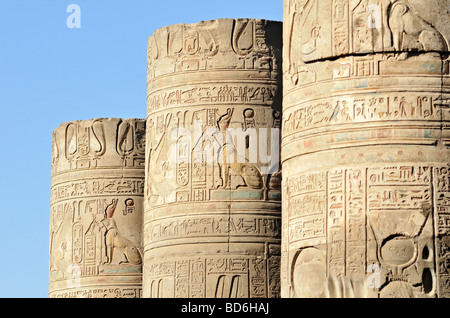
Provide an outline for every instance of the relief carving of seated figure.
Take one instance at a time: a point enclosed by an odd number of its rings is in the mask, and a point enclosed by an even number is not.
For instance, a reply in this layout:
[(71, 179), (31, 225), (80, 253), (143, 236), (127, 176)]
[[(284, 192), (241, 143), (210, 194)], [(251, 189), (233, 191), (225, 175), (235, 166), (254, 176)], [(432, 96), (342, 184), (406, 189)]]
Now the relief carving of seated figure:
[(393, 46), (396, 51), (401, 52), (397, 58), (398, 59), (404, 59), (408, 57), (408, 53), (403, 51), (411, 49), (423, 50), (436, 57), (440, 57), (439, 52), (444, 52), (448, 51), (448, 45), (443, 35), (414, 11), (407, 1), (403, 0), (395, 0), (391, 5), (389, 12), (389, 26), (392, 32)]
[(119, 250), (125, 256), (126, 260), (125, 262), (121, 262), (121, 264), (128, 264), (138, 265), (142, 263), (142, 258), (141, 253), (138, 247), (134, 245), (131, 241), (123, 237), (119, 231), (116, 222), (113, 217), (113, 215), (117, 206), (118, 200), (113, 199), (111, 204), (108, 205), (105, 211), (105, 218), (100, 222), (106, 230), (105, 235), (105, 243), (106, 247), (105, 264), (111, 264), (113, 258), (113, 254), (115, 250)]

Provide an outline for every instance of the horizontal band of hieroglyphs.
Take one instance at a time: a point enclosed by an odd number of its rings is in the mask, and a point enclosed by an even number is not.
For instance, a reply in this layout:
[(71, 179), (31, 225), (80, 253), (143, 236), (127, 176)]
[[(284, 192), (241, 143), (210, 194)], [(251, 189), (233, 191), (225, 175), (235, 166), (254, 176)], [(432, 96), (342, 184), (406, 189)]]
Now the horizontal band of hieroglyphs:
[(141, 298), (142, 292), (142, 288), (78, 288), (74, 290), (59, 291), (57, 292), (50, 292), (49, 298)]
[(360, 122), (390, 120), (409, 120), (418, 119), (441, 120), (442, 111), (434, 98), (430, 96), (420, 96), (412, 94), (406, 95), (391, 95), (363, 97), (365, 96), (344, 98), (340, 97), (323, 99), (319, 102), (312, 104), (300, 105), (294, 108), (287, 110), (283, 115), (283, 132), (284, 136), (309, 129), (321, 127), (329, 127), (330, 124), (340, 124), (348, 122)]
[(276, 238), (280, 236), (281, 232), (281, 219), (277, 218), (241, 217), (231, 217), (227, 216), (193, 218), (167, 221), (153, 222), (149, 225), (149, 230), (144, 232), (147, 237), (145, 242), (156, 242), (164, 240), (179, 238), (199, 237), (210, 236), (212, 235), (217, 236), (223, 235), (228, 237), (229, 234), (240, 235), (272, 237)]
[(139, 195), (143, 195), (145, 183), (144, 180), (117, 179), (105, 180), (97, 180), (88, 180), (64, 183), (52, 187), (51, 192), (51, 202), (73, 198), (94, 195), (118, 195), (122, 194)]
[[(188, 257), (181, 260), (177, 259), (172, 261), (157, 262), (152, 260), (148, 262), (146, 273), (151, 277), (157, 277), (172, 276), (183, 277), (190, 272), (201, 271), (209, 274), (224, 273), (247, 273), (249, 269), (249, 264), (251, 269), (257, 268), (264, 268), (268, 262), (269, 270), (271, 270), (278, 266), (280, 261), (280, 256), (274, 255), (270, 255), (269, 259), (247, 256), (249, 257), (234, 255), (229, 257), (216, 257), (194, 258)], [(259, 273), (262, 274), (266, 270), (260, 270)], [(185, 273), (185, 275), (180, 275), (181, 273)]]
[(153, 93), (148, 96), (148, 107), (150, 111), (154, 111), (164, 107), (173, 107), (177, 106), (199, 104), (203, 103), (207, 104), (216, 103), (244, 103), (265, 104), (273, 102), (274, 97), (277, 91), (277, 85), (271, 85), (239, 86), (231, 85), (226, 85), (218, 87), (205, 86), (189, 87), (185, 88), (160, 91)]

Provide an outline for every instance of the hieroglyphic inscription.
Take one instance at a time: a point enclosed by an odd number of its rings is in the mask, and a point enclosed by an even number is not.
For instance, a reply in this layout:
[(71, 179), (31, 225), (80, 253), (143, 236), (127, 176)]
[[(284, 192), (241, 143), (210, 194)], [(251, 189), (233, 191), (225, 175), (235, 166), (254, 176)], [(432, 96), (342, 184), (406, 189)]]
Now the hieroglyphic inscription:
[[(304, 1), (296, 0), (290, 0), (285, 2), (285, 22), (288, 26), (288, 41), (287, 48), (299, 54), (304, 61), (311, 62), (351, 54), (371, 53), (401, 51), (444, 51), (448, 49), (445, 38), (448, 37), (448, 28), (432, 22), (446, 19), (437, 16), (445, 11), (446, 1), (434, 1), (430, 5), (437, 8), (436, 11), (424, 13), (426, 6), (420, 1), (360, 0), (356, 1), (342, 0), (321, 1), (317, 0)], [(312, 46), (307, 40), (310, 33), (316, 35), (320, 44)], [(296, 38), (303, 40), (296, 43)], [(425, 40), (424, 34), (429, 35)]]
[(443, 166), (438, 166), (434, 167), (434, 184), (435, 190), (434, 195), (436, 207), (437, 227), (437, 237), (436, 241), (437, 245), (437, 253), (438, 281), (439, 297), (450, 297), (450, 235), (450, 168), (447, 164)]
[(346, 195), (345, 191), (346, 175), (346, 170), (342, 169), (338, 169), (329, 172), (328, 177), (328, 231), (327, 235), (328, 245), (328, 264), (330, 273), (336, 276), (345, 276), (345, 269), (346, 251), (345, 247), (346, 239), (345, 234), (346, 217)]
[[(369, 168), (367, 172), (367, 213), (370, 226), (379, 244), (391, 235), (396, 234), (400, 234), (406, 237), (414, 237), (420, 235), (423, 229), (424, 224), (428, 223), (431, 216), (430, 210), (432, 206), (432, 189), (431, 178), (432, 167), (424, 165), (397, 165), (378, 168)], [(401, 223), (393, 220), (402, 219)]]
[[(379, 287), (363, 292), (375, 297), (448, 297), (450, 288), (450, 241), (447, 236), (450, 231), (450, 197), (448, 173), (448, 131), (449, 111), (445, 96), (447, 91), (449, 35), (447, 2), (439, 0), (422, 1), (390, 0), (284, 0), (283, 97), (282, 154), (283, 170), (283, 219), (282, 292), (284, 296), (313, 295), (313, 290), (322, 290), (329, 297), (357, 297), (360, 291), (356, 287), (371, 269), (381, 268)], [(294, 193), (289, 183), (291, 179), (320, 173), (325, 173), (325, 195), (317, 191)], [(305, 268), (296, 265), (296, 257), (306, 248), (314, 248), (321, 253), (308, 255)], [(307, 237), (308, 224), (314, 224), (323, 237)], [(308, 222), (321, 216), (325, 225), (318, 227), (319, 222)], [(308, 277), (317, 275), (309, 286), (304, 274)], [(313, 270), (307, 267), (316, 264)]]
[(123, 179), (88, 179), (88, 180), (68, 182), (59, 184), (52, 187), (51, 192), (51, 201), (54, 203), (63, 200), (74, 198), (89, 196), (124, 194), (137, 195), (143, 195), (145, 182), (143, 180)]
[[(448, 223), (444, 219), (448, 211), (449, 168), (445, 167), (433, 168), (428, 165), (398, 165), (367, 168), (363, 167), (334, 169), (327, 172), (308, 174), (291, 177), (286, 181), (288, 190), (289, 231), (288, 240), (289, 244), (302, 242), (301, 246), (320, 244), (304, 234), (311, 230), (313, 217), (308, 213), (315, 210), (305, 205), (296, 208), (291, 202), (300, 205), (295, 199), (304, 196), (303, 190), (312, 193), (325, 190), (327, 194), (323, 211), (326, 216), (321, 218), (321, 224), (316, 219), (316, 237), (327, 236), (327, 263), (329, 275), (336, 277), (364, 277), (367, 269), (368, 260), (380, 259), (389, 272), (388, 279), (410, 279), (412, 284), (426, 284), (409, 269), (401, 274), (390, 268), (393, 259), (399, 259), (403, 262), (409, 261), (411, 252), (410, 240), (415, 237), (421, 246), (427, 244), (430, 234), (433, 230), (431, 212), (433, 208), (432, 197), (436, 196), (437, 228), (440, 234), (439, 242), (441, 258), (440, 269), (444, 276), (441, 284), (446, 284), (450, 270), (445, 257), (450, 254), (450, 242), (446, 234), (450, 231)], [(417, 260), (418, 270), (427, 273), (428, 268), (433, 267), (432, 251)], [(368, 232), (374, 233), (377, 246), (368, 241)], [(402, 236), (402, 245), (391, 238), (396, 235)], [(382, 254), (377, 254), (385, 242), (389, 242), (388, 248), (384, 248)], [(322, 181), (312, 186), (306, 180)], [(432, 184), (433, 177), (436, 190), (433, 195)], [(393, 217), (401, 221), (392, 221)]]
[(274, 238), (279, 237), (281, 230), (281, 221), (277, 218), (247, 217), (224, 217), (200, 217), (196, 218), (192, 217), (188, 219), (185, 218), (177, 220), (163, 221), (156, 221), (152, 223), (146, 234), (148, 237), (147, 243), (174, 239), (179, 238), (201, 237), (212, 236), (227, 236), (230, 234), (242, 236), (249, 236), (256, 235), (259, 237), (270, 237)]
[(189, 276), (189, 260), (181, 260), (176, 262), (175, 287), (175, 294), (174, 294), (176, 298), (188, 298), (189, 296), (189, 283), (190, 285)]
[[(101, 198), (96, 197), (88, 198), (82, 197), (72, 200), (64, 200), (57, 202), (51, 203), (51, 246), (50, 251), (51, 265), (50, 272), (55, 282), (67, 276), (67, 271), (74, 263), (80, 267), (79, 277), (98, 275), (100, 266), (104, 264), (108, 247), (105, 238), (107, 231), (105, 231), (105, 226), (112, 226), (116, 231), (117, 225), (115, 224), (109, 225), (105, 215), (105, 211), (111, 203), (110, 197)], [(128, 262), (127, 258), (120, 259), (120, 253), (116, 252), (115, 263), (121, 262), (124, 267)], [(128, 214), (125, 215), (121, 214), (121, 220), (129, 218), (139, 219), (139, 214), (134, 217)], [(131, 199), (122, 199), (119, 204), (120, 208), (126, 209), (126, 201)], [(129, 268), (129, 273), (141, 270), (134, 265)], [(115, 269), (114, 272), (121, 272)]]
[[(432, 177), (433, 169), (431, 165), (408, 164), (398, 165), (367, 169), (367, 188), (368, 194), (367, 201), (369, 226), (377, 242), (380, 255), (379, 260), (387, 270), (386, 280), (391, 281), (386, 288), (381, 290), (381, 296), (390, 295), (390, 289), (396, 286), (397, 281), (404, 281), (404, 286), (411, 290), (411, 295), (418, 294), (429, 296), (433, 296), (433, 288), (430, 288), (429, 275), (430, 271), (435, 271), (435, 254), (432, 243), (435, 229), (433, 213), (434, 206)], [(423, 290), (413, 291), (412, 285), (422, 284)], [(421, 252), (417, 258), (413, 257), (417, 252)], [(409, 267), (413, 263), (416, 269)]]
[(391, 120), (413, 120), (418, 119), (440, 120), (440, 115), (435, 107), (433, 97), (429, 96), (414, 96), (412, 93), (407, 95), (363, 96), (356, 98), (329, 98), (317, 103), (310, 103), (298, 106), (293, 110), (289, 110), (284, 114), (283, 131), (284, 136), (308, 130), (313, 128), (326, 127), (330, 125), (354, 122), (365, 122)]
[(142, 288), (128, 288), (124, 287), (118, 288), (99, 288), (93, 287), (91, 288), (84, 288), (73, 290), (64, 291), (58, 292), (51, 292), (49, 296), (51, 298), (142, 298)]
[(406, 165), (402, 166), (387, 167), (381, 169), (371, 168), (368, 172), (368, 206), (369, 212), (374, 211), (397, 209), (421, 209), (423, 205), (431, 200), (431, 166), (414, 166)]
[(277, 255), (276, 255), (269, 257), (268, 264), (268, 292), (267, 297), (272, 298), (280, 298), (281, 296), (280, 289), (281, 291), (281, 270), (280, 272), (281, 264), (281, 257)]
[(239, 297), (264, 298), (269, 297), (269, 289), (271, 297), (277, 297), (280, 288), (273, 282), (270, 283), (267, 278), (268, 269), (272, 274), (276, 274), (278, 263), (272, 256), (268, 259), (234, 255), (236, 256), (221, 257), (215, 256), (200, 258), (195, 258), (189, 257), (182, 260), (171, 260), (163, 262), (151, 261), (146, 266), (145, 273), (150, 282), (151, 293), (152, 297), (161, 297), (194, 298), (234, 298)]
[(437, 215), (438, 217), (438, 235), (448, 235), (450, 232), (450, 175), (448, 166), (444, 166), (440, 167), (434, 167), (434, 174), (436, 191), (435, 195)]
[(250, 294), (255, 298), (263, 298), (267, 297), (267, 285), (266, 281), (267, 277), (267, 265), (268, 265), (266, 260), (262, 259), (255, 258), (250, 260), (250, 268), (251, 268), (250, 272), (252, 273), (250, 277)]
[(102, 118), (85, 121), (74, 121), (60, 125), (53, 133), (52, 180), (50, 203), (50, 259), (49, 270), (50, 274), (49, 291), (50, 297), (141, 297), (142, 258), (140, 249), (142, 208), (145, 183), (143, 164), (145, 157), (145, 121), (137, 119)]
[(249, 104), (254, 103), (259, 105), (272, 103), (275, 95), (278, 89), (275, 85), (256, 86), (247, 86), (227, 85), (218, 87), (200, 86), (191, 87), (173, 90), (157, 91), (148, 96), (148, 111), (155, 111), (172, 107), (177, 107), (193, 105), (209, 105), (217, 103), (222, 103), (231, 104), (235, 103), (242, 104)]
[(365, 269), (366, 260), (366, 182), (364, 169), (347, 169), (346, 186), (346, 226), (347, 230), (346, 245), (346, 271), (348, 275), (356, 274), (365, 276), (366, 268)]
[(170, 297), (171, 291), (173, 292), (173, 282), (176, 271), (176, 266), (175, 262), (162, 262), (157, 264), (152, 263), (146, 266), (146, 276), (149, 280), (148, 286), (150, 290), (150, 298), (157, 298)]
[(213, 258), (207, 259), (207, 270), (209, 285), (208, 283), (209, 294), (213, 293), (213, 288), (215, 289), (214, 293), (214, 297), (219, 298), (245, 298), (249, 297), (252, 290), (248, 283), (249, 269), (249, 259), (242, 257), (243, 258), (238, 257), (234, 258)]
[(349, 5), (348, 0), (333, 0), (332, 25), (333, 37), (332, 41), (333, 55), (341, 55), (348, 54), (349, 52), (350, 37), (349, 30)]
[(307, 240), (304, 244), (310, 239), (320, 238), (326, 236), (326, 226), (325, 222), (326, 216), (326, 174), (320, 173), (314, 174), (302, 175), (289, 178), (287, 182), (288, 191), (290, 195), (286, 198), (289, 209), (289, 224), (288, 229), (290, 242), (303, 241)]
[[(196, 24), (182, 24), (165, 27), (155, 31), (149, 40), (148, 53), (147, 119), (146, 188), (146, 221), (144, 233), (146, 259), (155, 260), (169, 256), (176, 259), (174, 277), (155, 278), (151, 295), (173, 294), (169, 297), (266, 297), (277, 294), (275, 281), (268, 285), (268, 245), (279, 245), (281, 232), (280, 209), (281, 170), (274, 161), (279, 157), (279, 128), (281, 124), (281, 88), (278, 73), (281, 63), (281, 23), (251, 19), (220, 19)], [(172, 284), (175, 289), (157, 287)], [(272, 261), (271, 272), (279, 264)], [(144, 296), (150, 289), (144, 286)]]
[[(277, 70), (277, 64), (270, 55), (272, 49), (267, 40), (267, 20), (241, 19), (222, 19), (213, 21), (204, 21), (200, 24), (180, 24), (158, 29), (149, 40), (148, 51), (148, 78), (152, 79), (167, 74), (191, 71), (199, 72), (204, 71), (233, 69), (242, 70), (258, 70), (270, 72)], [(225, 59), (221, 53), (234, 52)], [(218, 31), (226, 32), (229, 36), (228, 38)], [(156, 67), (165, 63), (164, 67)]]
[(190, 277), (189, 284), (190, 290), (190, 298), (205, 298), (206, 272), (205, 259), (195, 259), (190, 261)]

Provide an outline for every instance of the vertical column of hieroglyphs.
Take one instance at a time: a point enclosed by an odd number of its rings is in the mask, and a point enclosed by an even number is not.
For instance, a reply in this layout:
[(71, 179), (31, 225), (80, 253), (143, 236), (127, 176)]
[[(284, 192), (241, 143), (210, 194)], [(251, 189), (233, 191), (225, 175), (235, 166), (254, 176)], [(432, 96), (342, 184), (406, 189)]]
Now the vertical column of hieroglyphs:
[(283, 168), (282, 297), (450, 297), (450, 188), (449, 184), (450, 152), (450, 111), (449, 50), (450, 26), (448, 0), (284, 0), (284, 14), (282, 160)]
[(86, 121), (75, 121), (62, 124), (53, 132), (50, 234), (50, 276), (49, 297), (142, 297), (142, 228), (145, 169), (145, 119), (94, 119)]
[(279, 274), (281, 231), (281, 172), (279, 166), (279, 146), (281, 115), (281, 23), (262, 20), (240, 19), (221, 19), (193, 24), (173, 25), (157, 30), (149, 40), (148, 53), (148, 99), (146, 176), (144, 231), (144, 260), (143, 297), (278, 297), (280, 292)]

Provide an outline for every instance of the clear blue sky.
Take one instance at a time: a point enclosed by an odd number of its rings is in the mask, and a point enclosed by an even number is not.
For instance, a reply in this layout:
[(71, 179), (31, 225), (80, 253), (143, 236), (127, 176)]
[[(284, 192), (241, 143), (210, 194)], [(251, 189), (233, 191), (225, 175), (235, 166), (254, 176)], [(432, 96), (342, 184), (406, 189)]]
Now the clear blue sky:
[[(0, 0), (0, 109), (1, 113), (0, 136), (0, 166), (2, 170), (0, 185), (0, 264), (0, 297), (46, 298), (48, 291), (49, 237), (51, 141), (52, 131), (63, 122), (101, 117), (146, 118), (146, 58), (148, 37), (158, 28), (177, 23), (190, 23), (221, 18), (260, 18), (282, 21), (282, 0), (112, 0)], [(81, 28), (67, 28), (66, 21), (70, 14), (65, 11), (70, 4), (77, 4), (81, 10)]]

